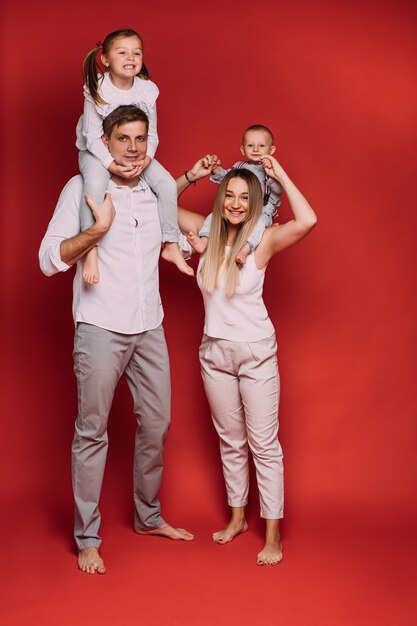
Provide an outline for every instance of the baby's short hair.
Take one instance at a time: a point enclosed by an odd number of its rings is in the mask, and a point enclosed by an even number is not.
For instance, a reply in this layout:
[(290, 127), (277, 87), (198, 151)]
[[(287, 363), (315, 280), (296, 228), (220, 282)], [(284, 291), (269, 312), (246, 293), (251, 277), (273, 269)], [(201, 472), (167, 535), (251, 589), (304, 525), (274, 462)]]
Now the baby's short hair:
[(261, 131), (266, 132), (269, 137), (271, 141), (271, 144), (274, 145), (274, 137), (272, 132), (269, 128), (264, 125), (256, 124), (250, 126), (244, 131), (242, 139), (242, 144), (244, 144), (247, 132), (252, 131)]

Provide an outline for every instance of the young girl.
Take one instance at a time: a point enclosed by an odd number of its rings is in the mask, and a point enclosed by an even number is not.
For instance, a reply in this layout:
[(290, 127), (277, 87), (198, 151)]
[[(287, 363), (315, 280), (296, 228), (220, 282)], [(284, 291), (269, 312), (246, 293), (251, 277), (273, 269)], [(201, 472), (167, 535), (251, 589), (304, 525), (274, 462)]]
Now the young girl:
[[(159, 94), (158, 88), (149, 78), (149, 72), (143, 61), (143, 46), (141, 38), (134, 30), (127, 29), (112, 32), (92, 50), (88, 53), (83, 66), (85, 104), (84, 113), (77, 125), (77, 146), (80, 151), (79, 156), (80, 171), (84, 179), (84, 194), (89, 194), (95, 202), (102, 202), (111, 174), (118, 174), (126, 178), (132, 178), (140, 174), (158, 198), (158, 210), (164, 246), (162, 255), (165, 260), (172, 262), (183, 272), (189, 275), (194, 273), (184, 260), (178, 245), (179, 230), (177, 224), (177, 194), (175, 181), (170, 175), (154, 158), (158, 143), (157, 126), (156, 101)], [(149, 119), (148, 149), (145, 159), (138, 164), (132, 165), (125, 165), (115, 162), (102, 141), (103, 129), (102, 120), (118, 106), (135, 104), (146, 113)], [(99, 283), (98, 248), (94, 247), (86, 256), (84, 261), (83, 278), (89, 284)], [(81, 231), (85, 230), (93, 224), (93, 214), (84, 200), (80, 209)], [(109, 71), (103, 73), (97, 61), (99, 52), (101, 61)]]

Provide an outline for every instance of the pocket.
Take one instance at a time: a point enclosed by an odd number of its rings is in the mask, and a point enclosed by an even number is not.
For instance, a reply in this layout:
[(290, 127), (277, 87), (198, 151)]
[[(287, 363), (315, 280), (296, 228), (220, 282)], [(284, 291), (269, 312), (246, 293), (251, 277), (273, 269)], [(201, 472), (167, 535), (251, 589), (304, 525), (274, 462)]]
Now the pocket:
[(214, 340), (206, 335), (203, 335), (203, 336), (200, 347), (199, 348), (199, 356), (200, 360), (206, 359), (210, 351), (213, 341)]
[(277, 352), (277, 347), (275, 333), (273, 335), (265, 339), (255, 342), (251, 342), (247, 344), (248, 348), (250, 351), (253, 359), (258, 363), (264, 362), (272, 357), (275, 357)]

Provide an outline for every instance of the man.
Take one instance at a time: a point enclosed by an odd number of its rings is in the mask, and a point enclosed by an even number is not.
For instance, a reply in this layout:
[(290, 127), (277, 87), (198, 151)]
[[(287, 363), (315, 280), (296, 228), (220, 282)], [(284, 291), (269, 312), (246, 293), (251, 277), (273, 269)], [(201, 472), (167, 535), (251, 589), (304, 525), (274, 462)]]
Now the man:
[(99, 535), (100, 515), (98, 506), (107, 452), (107, 421), (116, 385), (121, 375), (125, 374), (134, 402), (134, 410), (138, 425), (135, 442), (134, 473), (134, 529), (141, 534), (155, 534), (178, 540), (192, 541), (193, 536), (185, 530), (172, 527), (161, 518), (158, 496), (163, 468), (163, 447), (170, 420), (170, 380), (168, 355), (162, 324), (163, 312), (159, 292), (158, 261), (161, 244), (161, 234), (155, 196), (140, 177), (147, 148), (148, 119), (143, 111), (133, 106), (120, 106), (105, 119), (103, 141), (120, 167), (120, 174), (112, 176), (104, 203), (98, 205), (88, 199), (96, 221), (88, 230), (79, 233), (79, 210), (83, 185), (81, 176), (72, 177), (64, 189), (41, 245), (39, 254), (41, 269), (48, 276), (67, 270), (97, 244), (102, 277), (99, 284), (89, 285), (82, 280), (82, 268), (79, 262), (74, 282), (73, 314), (76, 325), (74, 347), (74, 367), (78, 385), (78, 412), (72, 449), (72, 471), (75, 506), (75, 538), (78, 550), (78, 567), (86, 573), (104, 573), (106, 569), (99, 551), (101, 540)]

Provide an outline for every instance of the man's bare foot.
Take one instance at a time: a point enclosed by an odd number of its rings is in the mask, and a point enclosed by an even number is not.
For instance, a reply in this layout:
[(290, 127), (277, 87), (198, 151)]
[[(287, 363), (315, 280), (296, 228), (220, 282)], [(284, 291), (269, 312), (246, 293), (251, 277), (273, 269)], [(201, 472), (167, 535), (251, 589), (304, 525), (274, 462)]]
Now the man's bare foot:
[(207, 247), (208, 241), (207, 237), (201, 237), (190, 231), (186, 238), (189, 243), (196, 252), (200, 254), (204, 253)]
[(96, 573), (103, 574), (107, 571), (106, 570), (103, 559), (101, 557), (97, 548), (95, 547), (89, 547), (79, 551), (78, 556), (78, 566), (80, 570), (86, 573), (92, 574)]
[(190, 276), (194, 276), (194, 270), (186, 262), (180, 250), (179, 246), (177, 242), (166, 242), (163, 249), (161, 255), (163, 259), (174, 264), (175, 264), (180, 271)]
[(95, 245), (85, 256), (83, 267), (83, 278), (86, 283), (91, 284), (97, 284), (100, 279), (98, 261), (98, 255), (97, 248)]
[(245, 516), (245, 507), (231, 507), (231, 518), (227, 526), (223, 529), (212, 534), (213, 541), (220, 544), (224, 544), (233, 540), (238, 535), (247, 531), (248, 527)]
[(175, 540), (191, 541), (194, 539), (194, 535), (182, 528), (175, 528), (167, 523), (163, 523), (159, 528), (148, 530), (136, 530), (137, 534), (146, 535), (160, 536)]
[(279, 528), (279, 520), (267, 519), (266, 522), (266, 538), (264, 548), (257, 554), (257, 564), (262, 566), (267, 565), (275, 565), (281, 561), (283, 557), (282, 547)]

